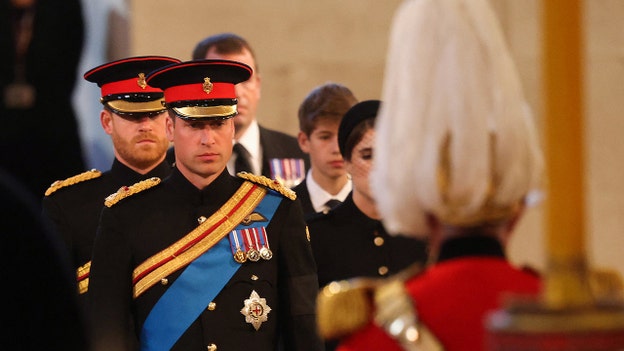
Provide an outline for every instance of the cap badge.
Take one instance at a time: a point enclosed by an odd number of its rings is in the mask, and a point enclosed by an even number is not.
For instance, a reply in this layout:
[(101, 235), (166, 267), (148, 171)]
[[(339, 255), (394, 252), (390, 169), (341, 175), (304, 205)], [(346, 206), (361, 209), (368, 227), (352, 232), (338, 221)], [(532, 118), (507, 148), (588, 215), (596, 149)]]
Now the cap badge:
[(137, 85), (143, 89), (144, 89), (148, 86), (147, 85), (145, 78), (145, 74), (144, 73), (140, 73), (138, 74)]
[(210, 78), (205, 77), (204, 80), (203, 86), (202, 87), (204, 92), (205, 90), (206, 94), (210, 94), (213, 88), (213, 83), (210, 82)]
[(240, 311), (245, 317), (245, 322), (252, 324), (255, 330), (259, 330), (262, 323), (268, 321), (268, 313), (272, 310), (266, 303), (266, 299), (259, 296), (255, 290), (253, 290), (249, 298), (244, 300), (244, 306)]

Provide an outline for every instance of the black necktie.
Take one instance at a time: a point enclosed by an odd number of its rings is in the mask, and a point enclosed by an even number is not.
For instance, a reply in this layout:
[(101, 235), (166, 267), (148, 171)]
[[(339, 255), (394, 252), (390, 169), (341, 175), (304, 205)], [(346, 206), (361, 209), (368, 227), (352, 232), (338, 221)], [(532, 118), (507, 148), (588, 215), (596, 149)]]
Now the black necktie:
[(329, 199), (324, 205), (328, 210), (322, 212), (326, 213), (330, 210), (341, 204), (341, 201), (336, 199)]
[(236, 155), (235, 166), (235, 173), (244, 171), (248, 172), (252, 172), (250, 161), (250, 154), (242, 144), (236, 143), (233, 147), (233, 151)]

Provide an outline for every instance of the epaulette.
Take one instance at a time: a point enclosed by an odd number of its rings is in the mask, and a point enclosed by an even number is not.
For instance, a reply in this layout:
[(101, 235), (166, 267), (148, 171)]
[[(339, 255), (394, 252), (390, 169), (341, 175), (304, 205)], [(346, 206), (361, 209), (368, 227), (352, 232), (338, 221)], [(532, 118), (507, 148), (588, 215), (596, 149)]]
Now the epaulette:
[(161, 182), (161, 179), (157, 177), (153, 177), (148, 179), (140, 181), (130, 186), (123, 186), (116, 192), (110, 195), (106, 198), (104, 203), (106, 207), (111, 207), (117, 203), (121, 200), (125, 198), (138, 193), (145, 190), (153, 187), (157, 185)]
[(356, 278), (350, 280), (334, 281), (323, 287), (317, 297), (317, 312), (318, 330), (322, 338), (327, 339), (339, 339), (345, 336), (349, 335), (362, 328), (371, 320), (374, 309), (373, 297), (375, 289), (382, 281), (378, 279)]
[(418, 322), (417, 314), (411, 298), (405, 288), (405, 281), (422, 271), (422, 265), (416, 264), (388, 279), (359, 278), (331, 283), (324, 287), (319, 294), (317, 300), (317, 313), (318, 329), (321, 336), (326, 339), (339, 339), (352, 334), (372, 322), (384, 330), (401, 345), (404, 350), (443, 350), (442, 346), (437, 339), (425, 326)]
[(68, 178), (63, 180), (58, 180), (52, 183), (49, 188), (45, 192), (45, 196), (49, 196), (58, 190), (62, 188), (82, 182), (100, 177), (102, 173), (101, 171), (95, 169), (91, 169), (82, 173)]
[(256, 175), (246, 172), (238, 172), (237, 175), (240, 178), (251, 181), (251, 182), (262, 185), (276, 191), (280, 193), (286, 197), (292, 200), (296, 200), (296, 193), (292, 190), (286, 187), (281, 183), (277, 180), (274, 180), (264, 176), (260, 175)]

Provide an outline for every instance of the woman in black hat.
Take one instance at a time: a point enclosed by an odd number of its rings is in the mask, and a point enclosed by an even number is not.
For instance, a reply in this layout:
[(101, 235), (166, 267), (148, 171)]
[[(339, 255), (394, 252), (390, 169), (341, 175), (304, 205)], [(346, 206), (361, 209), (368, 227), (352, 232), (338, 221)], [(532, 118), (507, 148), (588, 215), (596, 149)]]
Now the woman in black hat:
[[(345, 201), (326, 214), (320, 214), (308, 221), (311, 243), (318, 270), (319, 286), (323, 287), (333, 281), (357, 277), (371, 277), (384, 278), (392, 275), (416, 263), (424, 263), (427, 258), (425, 241), (399, 236), (390, 236), (382, 225), (374, 195), (369, 185), (369, 175), (373, 160), (375, 135), (374, 124), (380, 104), (380, 100), (366, 100), (355, 105), (343, 116), (338, 133), (338, 143), (345, 162), (346, 168), (352, 179), (353, 189)], [(329, 344), (325, 347), (330, 350), (335, 347)]]

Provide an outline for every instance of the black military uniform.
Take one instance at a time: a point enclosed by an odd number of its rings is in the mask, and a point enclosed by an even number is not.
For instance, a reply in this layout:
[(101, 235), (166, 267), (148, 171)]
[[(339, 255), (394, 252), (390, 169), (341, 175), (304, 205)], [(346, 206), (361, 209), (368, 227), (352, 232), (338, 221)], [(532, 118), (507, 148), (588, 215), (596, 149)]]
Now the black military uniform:
[[(306, 237), (301, 208), (298, 202), (284, 199), (266, 229), (273, 256), (270, 260), (249, 261), (242, 264), (238, 270), (213, 301), (206, 301), (204, 310), (175, 344), (173, 350), (205, 350), (210, 345), (216, 345), (219, 350), (241, 350), (247, 348), (258, 350), (275, 350), (277, 330), (283, 329), (287, 350), (318, 350), (318, 342), (309, 336), (315, 331), (314, 302), (318, 288), (310, 246)], [(172, 176), (161, 184), (140, 194), (123, 200), (103, 212), (101, 234), (94, 250), (90, 296), (93, 301), (98, 326), (123, 327), (123, 321), (134, 313), (136, 330), (140, 332), (148, 315), (156, 303), (180, 275), (181, 270), (174, 272), (133, 301), (128, 298), (132, 295), (131, 272), (138, 264), (172, 244), (196, 227), (201, 216), (210, 217), (231, 197), (242, 182), (225, 171), (207, 188), (198, 190), (175, 169)], [(253, 290), (265, 301), (271, 309), (266, 320), (257, 331), (240, 312)], [(122, 333), (131, 338), (127, 331), (107, 329), (98, 338)]]
[[(140, 174), (115, 159), (110, 170), (105, 172), (91, 170), (66, 179), (55, 182), (46, 192), (42, 202), (44, 215), (51, 220), (66, 246), (78, 280), (78, 290), (81, 295), (87, 292), (90, 261), (94, 239), (105, 198), (123, 186), (129, 186), (141, 180), (153, 177), (167, 177), (172, 170), (168, 162), (163, 161), (145, 174)], [(162, 103), (164, 94), (162, 90), (146, 85), (144, 76), (154, 69), (180, 61), (174, 58), (158, 56), (140, 56), (121, 59), (98, 66), (85, 73), (84, 78), (89, 81), (97, 83), (101, 90), (101, 101), (105, 108), (127, 119), (139, 119), (163, 113), (165, 109)], [(85, 303), (82, 297), (80, 303)]]
[[(105, 198), (118, 190), (121, 186), (131, 185), (141, 180), (153, 177), (167, 177), (171, 171), (171, 167), (165, 160), (146, 174), (142, 175), (134, 171), (115, 159), (110, 170), (100, 174), (96, 171), (89, 171), (83, 174), (84, 181), (60, 189), (51, 193), (43, 198), (43, 212), (54, 223), (56, 230), (62, 238), (68, 250), (73, 267), (77, 270), (90, 262), (95, 235)], [(88, 179), (92, 173), (95, 178)]]
[(381, 222), (370, 218), (360, 211), (354, 203), (351, 192), (344, 202), (326, 214), (320, 214), (308, 220), (308, 224), (313, 252), (318, 268), (319, 285), (322, 287), (333, 281), (361, 276), (366, 277), (387, 277), (400, 271), (412, 264), (418, 262), (425, 263), (427, 258), (425, 241), (401, 236), (390, 236), (384, 228)]
[[(225, 166), (208, 185), (200, 189), (186, 178), (179, 163), (169, 177), (163, 180), (156, 178), (138, 183), (111, 196), (103, 210), (93, 253), (89, 298), (93, 329), (94, 350), (128, 350), (138, 341), (142, 350), (275, 350), (282, 346), (284, 350), (322, 350), (322, 343), (316, 330), (315, 306), (318, 284), (313, 257), (300, 204), (292, 191), (265, 177), (243, 173), (236, 177), (229, 174)], [(150, 74), (147, 81), (163, 88), (168, 107), (176, 120), (184, 128), (200, 125), (202, 121), (216, 121), (231, 118), (236, 114), (236, 102), (233, 85), (249, 78), (252, 69), (238, 62), (221, 60), (195, 60), (164, 68)], [(250, 203), (260, 192), (259, 203)], [(133, 326), (126, 325), (132, 319)]]

